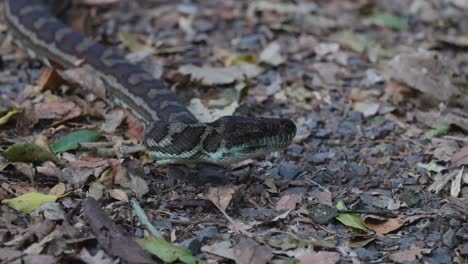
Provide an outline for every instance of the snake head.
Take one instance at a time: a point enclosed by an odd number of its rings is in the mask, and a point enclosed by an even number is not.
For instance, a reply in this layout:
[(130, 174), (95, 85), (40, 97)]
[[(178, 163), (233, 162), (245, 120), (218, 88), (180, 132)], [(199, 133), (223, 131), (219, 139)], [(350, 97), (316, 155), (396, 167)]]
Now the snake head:
[(210, 123), (196, 123), (190, 124), (178, 123), (158, 122), (154, 123), (145, 140), (150, 156), (155, 159), (157, 164), (181, 164), (208, 163), (220, 165), (229, 165), (247, 159), (263, 155), (286, 148), (292, 141), (296, 133), (296, 126), (291, 120), (287, 119), (245, 117), (241, 116), (227, 116)]

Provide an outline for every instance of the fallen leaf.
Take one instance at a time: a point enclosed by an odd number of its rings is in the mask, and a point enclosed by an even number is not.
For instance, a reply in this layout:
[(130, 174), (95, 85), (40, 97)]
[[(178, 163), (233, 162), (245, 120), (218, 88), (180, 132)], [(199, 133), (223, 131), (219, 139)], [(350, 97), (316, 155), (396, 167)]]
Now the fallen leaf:
[(65, 194), (66, 192), (66, 187), (64, 183), (63, 182), (59, 182), (59, 183), (55, 185), (55, 186), (51, 188), (48, 194), (51, 195), (57, 196), (61, 196)]
[(206, 263), (192, 256), (192, 252), (188, 249), (174, 245), (162, 239), (153, 237), (149, 239), (137, 239), (138, 244), (151, 253), (156, 256), (164, 262), (169, 263), (180, 262), (188, 264), (199, 264)]
[(390, 254), (389, 257), (391, 260), (397, 263), (403, 263), (415, 261), (422, 258), (422, 249), (416, 246), (414, 246), (410, 249), (397, 252)]
[[(395, 80), (403, 83), (431, 97), (435, 102), (455, 102), (463, 105), (468, 99), (454, 83), (454, 77), (457, 72), (450, 60), (439, 53), (422, 50), (414, 52), (408, 53), (403, 53), (396, 56), (389, 62), (386, 70), (385, 75), (388, 80)], [(444, 90), (439, 88), (444, 86)]]
[(455, 153), (451, 159), (451, 162), (453, 166), (457, 166), (468, 165), (468, 146), (465, 146), (457, 152)]
[(238, 65), (223, 68), (206, 66), (199, 67), (192, 65), (187, 65), (181, 66), (178, 70), (180, 73), (190, 75), (192, 80), (199, 80), (202, 84), (207, 85), (221, 85), (230, 84), (236, 81), (241, 81), (247, 78), (252, 78), (258, 75), (262, 72), (262, 68), (255, 65), (246, 63), (243, 63)]
[(233, 194), (235, 194), (237, 190), (234, 187), (230, 186), (223, 186), (221, 187), (210, 187), (206, 195), (206, 198), (215, 204), (217, 207), (223, 209), (221, 210), (226, 210), (233, 198)]
[(363, 217), (363, 222), (365, 226), (371, 230), (376, 232), (380, 234), (387, 234), (393, 231), (397, 230), (402, 226), (404, 225), (404, 222), (397, 218), (386, 218), (374, 215), (365, 215), (367, 216)]
[(2, 200), (2, 204), (3, 204), (15, 209), (26, 213), (30, 213), (41, 206), (43, 204), (49, 202), (55, 202), (60, 196), (41, 194), (43, 193), (27, 193), (20, 196), (16, 197), (12, 199), (6, 199)]
[[(345, 213), (341, 213), (335, 218), (342, 223), (347, 226), (365, 231), (367, 231), (367, 229), (363, 223), (361, 216), (354, 214)], [(345, 206), (344, 202), (340, 201), (335, 207), (339, 210), (347, 210), (346, 206)]]
[(154, 53), (154, 48), (148, 45), (141, 43), (137, 36), (133, 33), (124, 31), (120, 31), (118, 35), (120, 41), (133, 52), (143, 52)]
[(280, 54), (281, 47), (279, 43), (275, 41), (267, 45), (261, 53), (260, 52), (259, 58), (260, 62), (262, 62), (275, 66), (277, 66), (284, 63), (285, 61), (284, 57)]
[(81, 130), (69, 134), (63, 137), (62, 137), (54, 143), (52, 144), (51, 148), (54, 153), (62, 152), (66, 152), (66, 151), (75, 149), (78, 147), (79, 143), (90, 142), (95, 142), (101, 139), (102, 137), (103, 136), (99, 133), (91, 130)]
[(40, 163), (46, 161), (53, 161), (57, 163), (59, 162), (58, 158), (51, 152), (46, 150), (38, 145), (30, 143), (18, 143), (11, 146), (5, 150), (2, 154), (7, 160), (15, 162), (27, 162)]
[(103, 99), (106, 98), (106, 88), (105, 84), (102, 79), (98, 76), (91, 70), (85, 67), (75, 67), (62, 71), (58, 71), (61, 77), (70, 83), (76, 84), (85, 91), (90, 92), (98, 97)]
[(234, 246), (234, 252), (235, 260), (237, 264), (264, 264), (268, 263), (273, 257), (272, 250), (268, 247), (260, 245), (253, 240), (248, 238), (241, 237)]
[(432, 161), (428, 163), (421, 163), (421, 162), (416, 164), (417, 166), (417, 167), (425, 169), (425, 170), (437, 173), (441, 173), (442, 171), (446, 170), (446, 167), (442, 166), (438, 164), (434, 161)]
[(447, 134), (450, 128), (448, 125), (443, 125), (429, 131), (425, 133), (424, 137), (426, 138), (424, 139), (430, 140), (434, 137), (440, 137)]
[(374, 115), (378, 113), (380, 106), (380, 104), (371, 102), (355, 102), (353, 105), (353, 106), (355, 110), (361, 112), (365, 117), (369, 117)]
[(234, 250), (230, 241), (220, 241), (222, 242), (218, 242), (211, 245), (206, 245), (202, 246), (201, 250), (204, 252), (214, 255), (232, 260), (235, 260), (235, 257)]
[(283, 195), (277, 203), (276, 202), (275, 209), (279, 211), (282, 210), (294, 210), (296, 207), (296, 205), (301, 203), (302, 201), (302, 195), (298, 194), (290, 194), (286, 195)]
[(11, 110), (6, 114), (5, 115), (0, 117), (0, 126), (6, 124), (10, 119), (12, 117), (17, 113), (18, 113), (18, 110), (17, 109), (13, 109)]
[(438, 138), (434, 138), (430, 141), (434, 147), (433, 156), (437, 159), (441, 161), (446, 161), (446, 162), (450, 161), (453, 157), (455, 153), (459, 152), (460, 148), (457, 142), (453, 140), (442, 139)]
[(398, 17), (392, 14), (388, 13), (384, 12), (386, 13), (377, 13), (367, 18), (366, 23), (373, 24), (390, 28), (398, 30), (404, 30), (408, 29), (409, 25), (408, 24), (408, 19)]
[(115, 199), (123, 202), (128, 203), (129, 201), (129, 200), (128, 196), (126, 192), (118, 189), (113, 189), (109, 191), (110, 196)]
[(209, 108), (204, 105), (201, 100), (197, 98), (193, 98), (190, 102), (189, 106), (187, 107), (195, 116), (200, 122), (212, 122), (220, 117), (232, 115), (237, 109), (240, 104), (236, 101), (231, 102), (230, 104), (222, 108)]
[(105, 133), (111, 134), (115, 132), (116, 130), (122, 123), (125, 119), (126, 118), (125, 113), (122, 109), (115, 109), (113, 110), (112, 110), (108, 113), (106, 113), (105, 118), (105, 122), (103, 123), (99, 126), (100, 130), (104, 132)]
[(328, 264), (334, 264), (338, 262), (340, 260), (341, 256), (338, 252), (333, 252), (321, 251), (321, 252), (306, 254), (299, 257), (298, 256), (299, 264), (309, 264), (313, 263)]
[(40, 119), (57, 119), (64, 118), (70, 113), (74, 113), (75, 108), (80, 109), (74, 102), (66, 101), (53, 101), (49, 102), (39, 103), (34, 105), (34, 109), (36, 117)]

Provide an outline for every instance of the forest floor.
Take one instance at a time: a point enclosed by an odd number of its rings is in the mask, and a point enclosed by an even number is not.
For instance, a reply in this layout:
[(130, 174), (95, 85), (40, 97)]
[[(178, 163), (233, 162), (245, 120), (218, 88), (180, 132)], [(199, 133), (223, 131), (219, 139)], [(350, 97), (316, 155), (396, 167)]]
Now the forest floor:
[[(202, 165), (192, 169), (155, 165), (144, 152), (126, 153), (127, 148), (116, 157), (105, 158), (77, 146), (76, 142), (96, 141), (135, 146), (143, 136), (142, 124), (132, 114), (107, 100), (103, 87), (81, 69), (51, 71), (15, 46), (4, 18), (0, 18), (0, 198), (0, 263), (113, 263), (120, 258), (125, 263), (149, 263), (156, 261), (197, 263), (468, 263), (468, 173), (463, 170), (468, 163), (468, 0), (328, 1), (215, 1), (116, 1), (88, 0), (89, 5), (77, 5), (64, 14), (67, 24), (105, 44), (126, 51), (128, 59), (143, 66), (178, 94), (201, 121), (211, 121), (223, 115), (241, 115), (289, 118), (296, 123), (298, 130), (294, 143), (283, 151), (223, 168)], [(164, 237), (155, 240), (149, 234)], [(143, 248), (157, 256), (151, 257)]]

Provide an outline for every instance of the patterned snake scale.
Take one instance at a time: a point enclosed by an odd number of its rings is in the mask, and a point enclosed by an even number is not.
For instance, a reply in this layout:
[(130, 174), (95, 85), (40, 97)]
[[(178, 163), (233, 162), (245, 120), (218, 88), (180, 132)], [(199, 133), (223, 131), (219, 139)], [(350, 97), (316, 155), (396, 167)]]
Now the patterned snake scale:
[(145, 123), (145, 137), (144, 142), (151, 157), (159, 164), (186, 164), (203, 162), (221, 165), (230, 164), (283, 149), (290, 144), (296, 132), (296, 125), (290, 120), (286, 119), (227, 116), (210, 123), (199, 123), (181, 102), (179, 98), (166, 87), (162, 81), (154, 78), (139, 66), (128, 61), (115, 50), (104, 46), (79, 33), (73, 31), (51, 13), (47, 0), (5, 0), (5, 16), (17, 45), (27, 51), (30, 56), (40, 58), (46, 63), (50, 60), (69, 68), (80, 66), (89, 69), (104, 81), (108, 93), (116, 103), (130, 110)]

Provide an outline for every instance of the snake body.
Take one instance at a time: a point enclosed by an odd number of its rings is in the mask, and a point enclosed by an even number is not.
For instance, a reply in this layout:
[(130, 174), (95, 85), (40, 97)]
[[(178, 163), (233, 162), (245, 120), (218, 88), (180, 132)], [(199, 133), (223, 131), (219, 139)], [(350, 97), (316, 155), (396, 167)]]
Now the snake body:
[(145, 135), (144, 142), (150, 155), (159, 164), (185, 164), (203, 162), (225, 165), (283, 149), (290, 144), (296, 132), (296, 127), (293, 122), (287, 119), (227, 116), (210, 123), (199, 123), (177, 96), (166, 87), (162, 81), (153, 77), (139, 66), (128, 61), (115, 50), (104, 46), (81, 34), (73, 31), (51, 13), (48, 0), (5, 0), (5, 16), (17, 45), (27, 51), (30, 56), (40, 58), (47, 64), (50, 60), (60, 64), (66, 68), (84, 67), (96, 74), (104, 81), (108, 93), (116, 103), (130, 110), (145, 123)]

